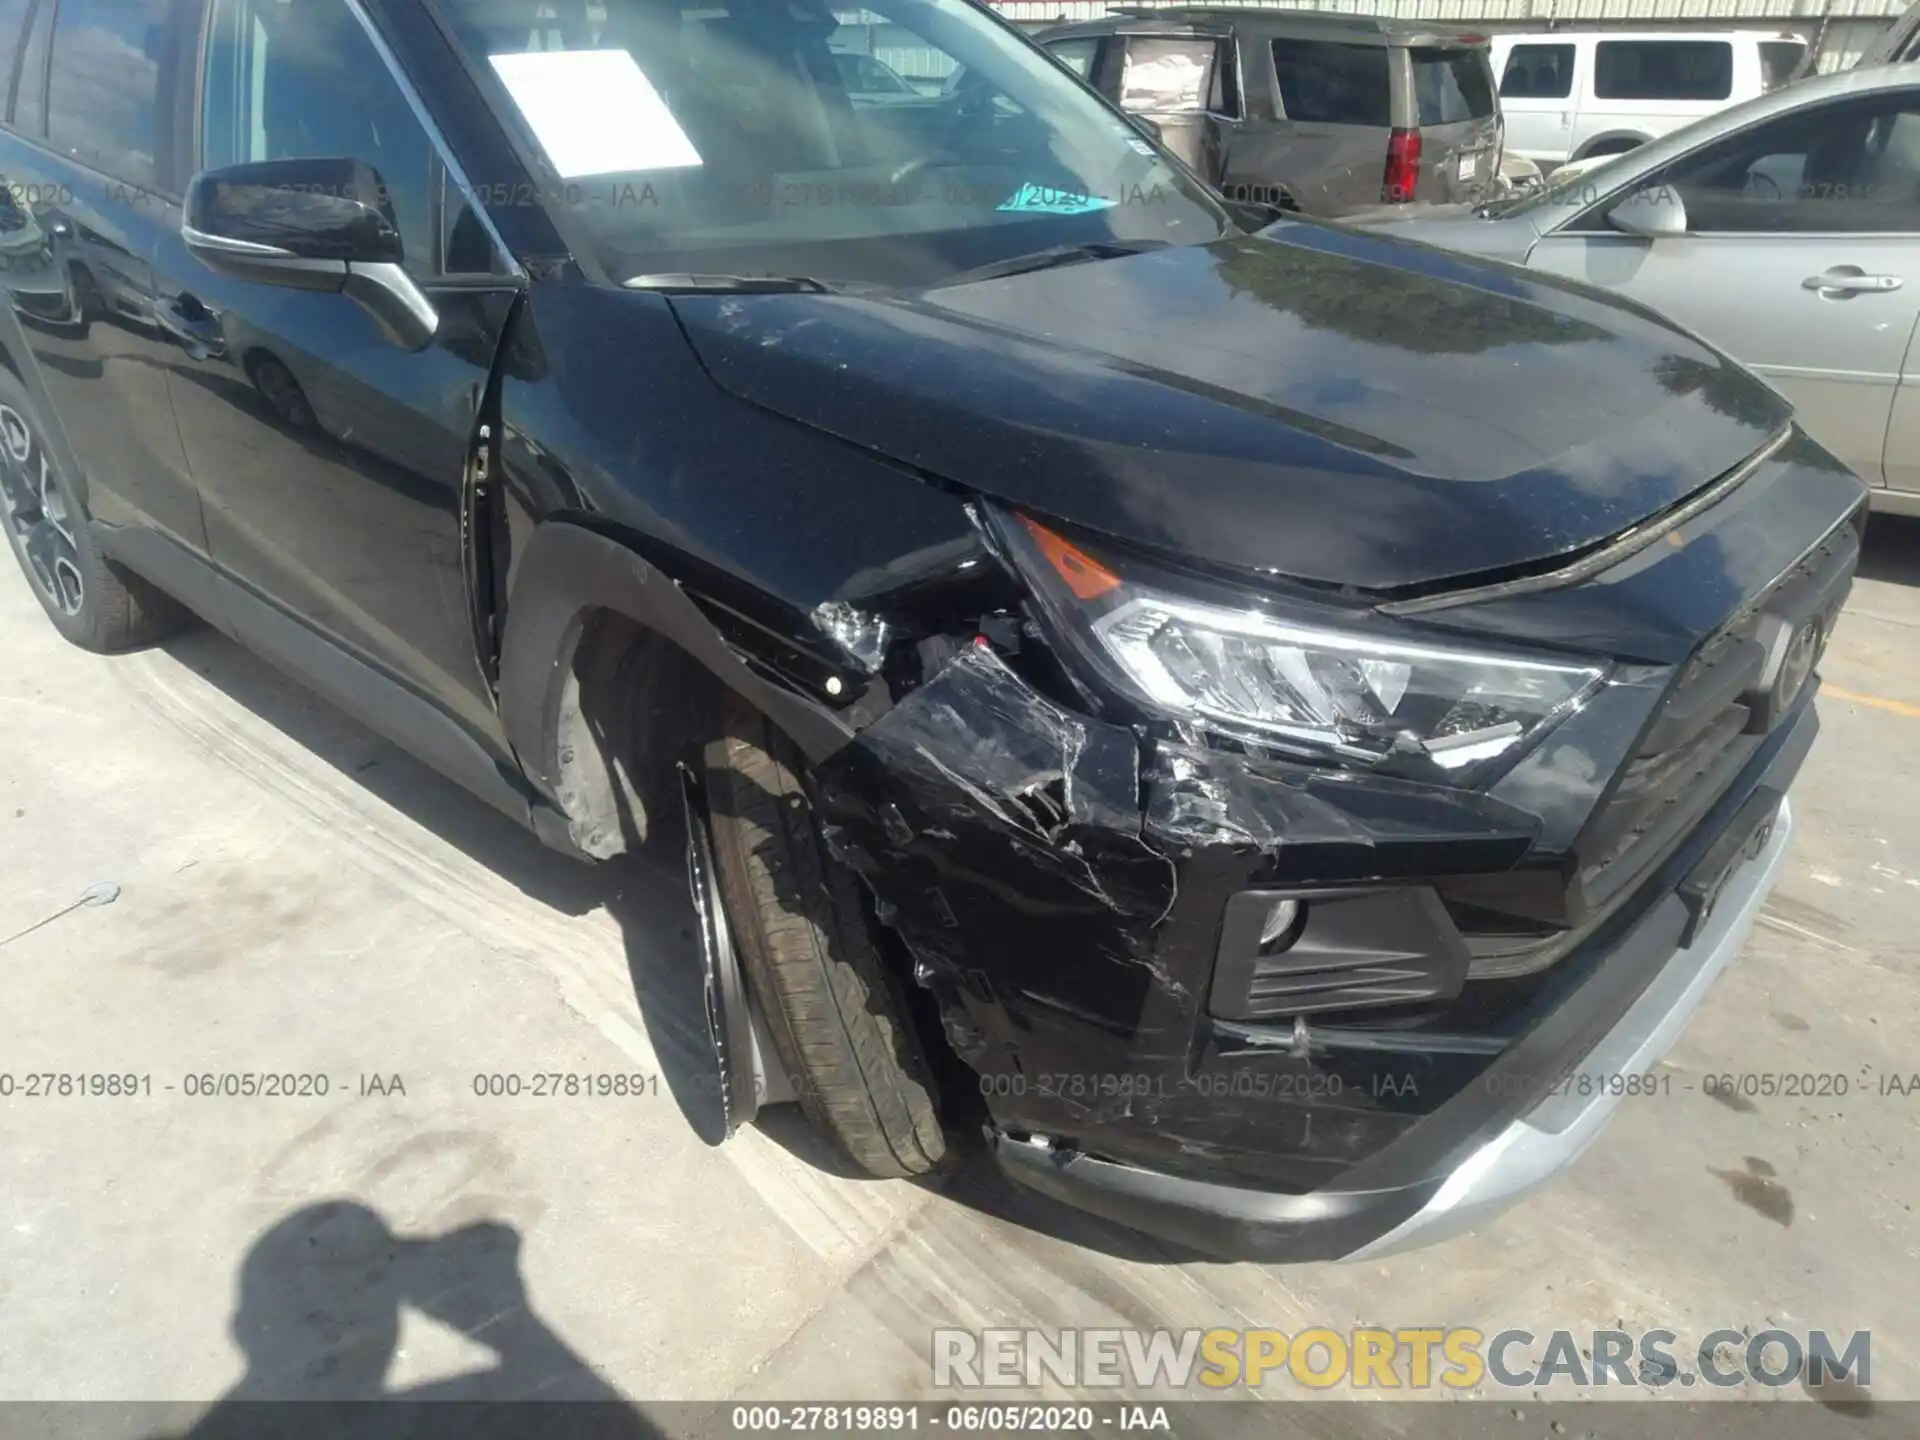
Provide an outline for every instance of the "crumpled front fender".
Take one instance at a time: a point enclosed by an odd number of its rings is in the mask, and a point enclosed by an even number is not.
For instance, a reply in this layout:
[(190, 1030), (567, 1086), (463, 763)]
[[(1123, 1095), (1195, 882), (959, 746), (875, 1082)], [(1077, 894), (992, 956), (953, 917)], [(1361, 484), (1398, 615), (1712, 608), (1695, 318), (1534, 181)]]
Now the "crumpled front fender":
[[(1202, 1032), (1222, 908), (1234, 891), (1269, 883), (1407, 877), (1506, 868), (1527, 851), (1538, 825), (1530, 817), (1486, 797), (1376, 781), (1147, 739), (1133, 730), (1069, 712), (1038, 692), (985, 645), (973, 645), (816, 768), (817, 795), (831, 846), (870, 885), (881, 915), (912, 951), (916, 978), (936, 995), (949, 1043), (976, 1071), (1002, 1128), (1063, 1135), (1138, 1156), (1146, 1133), (1189, 1160), (1246, 1126), (1246, 1108), (1186, 1085)], [(1264, 1106), (1262, 1146), (1309, 1149), (1315, 1098), (1302, 1086), (1299, 1107)], [(1343, 1148), (1371, 1149), (1407, 1123), (1369, 1102), (1347, 1120)], [(1256, 1066), (1298, 1064), (1283, 1054), (1255, 1059)]]

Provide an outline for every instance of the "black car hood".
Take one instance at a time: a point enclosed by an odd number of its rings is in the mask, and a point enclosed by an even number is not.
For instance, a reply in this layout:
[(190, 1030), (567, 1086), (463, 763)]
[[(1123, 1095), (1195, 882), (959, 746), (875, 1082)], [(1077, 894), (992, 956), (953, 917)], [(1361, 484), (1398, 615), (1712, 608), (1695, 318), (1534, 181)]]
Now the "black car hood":
[(1371, 591), (1401, 591), (1539, 563), (1594, 544), (1672, 505), (1742, 461), (1787, 421), (1786, 404), (1721, 356), (1642, 309), (1588, 288), (1452, 253), (1335, 227), (1290, 223), (1250, 236), (877, 299), (821, 294), (677, 297), (673, 303), (702, 362), (720, 385), (758, 404), (959, 485), (1134, 544), (1219, 566)]

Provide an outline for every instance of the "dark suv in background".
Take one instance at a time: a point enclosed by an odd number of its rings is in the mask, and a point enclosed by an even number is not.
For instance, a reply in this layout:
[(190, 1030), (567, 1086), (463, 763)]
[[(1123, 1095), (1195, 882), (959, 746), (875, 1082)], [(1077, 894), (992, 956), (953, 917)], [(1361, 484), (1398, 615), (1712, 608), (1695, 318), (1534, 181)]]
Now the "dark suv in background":
[(1437, 25), (1358, 16), (1222, 7), (1135, 10), (1041, 32), (1040, 43), (1112, 101), (1156, 124), (1165, 143), (1231, 199), (1275, 205), (1320, 216), (1384, 204), (1480, 202), (1493, 194), (1501, 159), (1502, 130), (1486, 37)]
[[(1855, 566), (1865, 491), (1763, 386), (1689, 333), (1584, 286), (1295, 216), (1258, 232), (1030, 41), (970, 0), (725, 0), (0, 0), (8, 268), (0, 271), (0, 522), (52, 624), (97, 651), (154, 641), (192, 611), (264, 653), (571, 855), (605, 861), (682, 832), (707, 951), (710, 1010), (734, 1123), (784, 1095), (869, 1174), (925, 1175), (969, 1132), (1025, 1184), (1207, 1250), (1276, 1258), (1367, 1254), (1444, 1235), (1556, 1172), (1639, 1086), (1743, 940), (1785, 854), (1789, 787), (1816, 732), (1814, 668)], [(860, 54), (927, 85), (926, 103), (867, 103), (840, 57)]]

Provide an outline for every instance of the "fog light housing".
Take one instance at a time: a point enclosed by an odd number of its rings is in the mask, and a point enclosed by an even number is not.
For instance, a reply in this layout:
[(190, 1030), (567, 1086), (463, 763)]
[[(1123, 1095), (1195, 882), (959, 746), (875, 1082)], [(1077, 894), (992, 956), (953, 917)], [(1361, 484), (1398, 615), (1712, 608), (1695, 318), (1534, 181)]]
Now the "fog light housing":
[(1279, 1020), (1310, 1013), (1415, 1004), (1456, 996), (1465, 982), (1470, 956), (1438, 894), (1428, 885), (1242, 891), (1229, 898), (1224, 909), (1208, 1011), (1218, 1018), (1245, 1021)]
[(1261, 926), (1258, 944), (1258, 953), (1264, 956), (1282, 953), (1292, 945), (1304, 928), (1306, 921), (1306, 906), (1304, 901), (1289, 896), (1273, 901)]

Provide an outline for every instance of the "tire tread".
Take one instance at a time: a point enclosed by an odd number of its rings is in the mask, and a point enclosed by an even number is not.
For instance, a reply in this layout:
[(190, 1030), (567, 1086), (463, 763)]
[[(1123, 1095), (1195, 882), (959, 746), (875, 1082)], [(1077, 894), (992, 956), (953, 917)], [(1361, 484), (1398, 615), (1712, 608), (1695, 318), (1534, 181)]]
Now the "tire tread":
[(896, 1178), (927, 1173), (938, 1165), (946, 1150), (932, 1082), (897, 981), (887, 967), (868, 930), (855, 878), (826, 852), (802, 781), (767, 720), (741, 702), (729, 705), (721, 735), (707, 747), (706, 764), (717, 862), (737, 942), (775, 1041), (810, 1119), (869, 1174)]
[[(68, 642), (94, 653), (111, 654), (151, 645), (189, 624), (193, 618), (187, 608), (151, 583), (117, 565), (102, 553), (68, 475), (56, 473), (73, 513), (74, 549), (84, 589), (84, 603), (76, 614), (68, 615), (55, 609), (31, 578), (28, 583), (54, 626)], [(40, 437), (44, 437), (44, 422), (17, 377), (0, 368), (0, 399), (19, 411)]]

